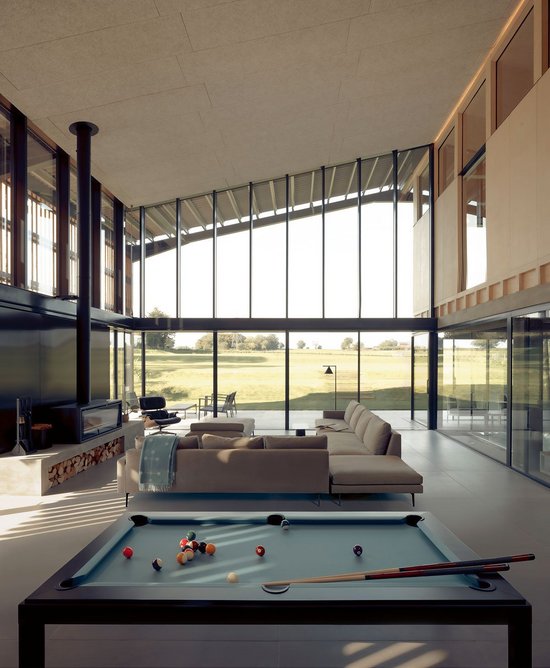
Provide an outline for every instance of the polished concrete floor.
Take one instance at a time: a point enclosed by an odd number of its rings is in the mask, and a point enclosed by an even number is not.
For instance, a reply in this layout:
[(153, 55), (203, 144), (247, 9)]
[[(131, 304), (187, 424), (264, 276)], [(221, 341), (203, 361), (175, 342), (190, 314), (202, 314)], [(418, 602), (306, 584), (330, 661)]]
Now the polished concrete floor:
[[(187, 626), (148, 627), (114, 626), (47, 626), (47, 668), (306, 668), (500, 668), (506, 666), (506, 633), (503, 627), (344, 626), (197, 626), (191, 618)], [(432, 512), (479, 555), (491, 555), (534, 552), (537, 560), (514, 565), (506, 577), (533, 605), (534, 667), (550, 668), (550, 490), (461, 445), (438, 433), (415, 429), (403, 417), (397, 425), (403, 436), (403, 459), (424, 475), (425, 492), (417, 497), (417, 509)], [(116, 493), (115, 464), (113, 459), (75, 477), (45, 497), (0, 496), (0, 668), (17, 668), (17, 604), (125, 510), (123, 498)], [(130, 509), (213, 510), (262, 509), (316, 509), (309, 498), (188, 497), (181, 495), (143, 495), (131, 501)], [(409, 495), (373, 495), (345, 500), (341, 508), (324, 498), (319, 510), (410, 510)]]

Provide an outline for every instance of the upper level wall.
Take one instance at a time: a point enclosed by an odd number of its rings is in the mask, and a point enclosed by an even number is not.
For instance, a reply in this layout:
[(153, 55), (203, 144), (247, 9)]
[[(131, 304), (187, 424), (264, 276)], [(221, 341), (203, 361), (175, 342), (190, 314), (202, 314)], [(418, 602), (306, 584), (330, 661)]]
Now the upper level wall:
[[(529, 307), (540, 303), (541, 297), (550, 302), (550, 116), (550, 70), (548, 70), (496, 131), (491, 135), (486, 144), (487, 275), (487, 282), (467, 291), (457, 292), (460, 281), (460, 244), (461, 222), (458, 218), (458, 199), (459, 177), (436, 200), (435, 215), (436, 272), (435, 277), (435, 301), (438, 316), (444, 317), (475, 306), (513, 297), (513, 308)], [(506, 301), (501, 301), (501, 311), (509, 310)], [(463, 312), (460, 319), (471, 319), (472, 314)], [(547, 298), (540, 288), (546, 284), (548, 288)]]

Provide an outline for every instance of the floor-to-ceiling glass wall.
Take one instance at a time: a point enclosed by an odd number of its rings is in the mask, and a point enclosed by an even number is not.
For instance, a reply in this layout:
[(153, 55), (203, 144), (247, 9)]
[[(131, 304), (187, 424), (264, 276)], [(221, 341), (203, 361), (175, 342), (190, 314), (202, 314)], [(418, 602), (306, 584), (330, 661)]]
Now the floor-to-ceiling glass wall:
[[(411, 332), (361, 332), (358, 344), (360, 349), (360, 399), (370, 410), (398, 412), (408, 419), (410, 418), (411, 397)], [(391, 414), (387, 417), (391, 423)]]
[(256, 422), (256, 429), (284, 429), (285, 379), (285, 335), (280, 332), (219, 332), (217, 364), (218, 376), (218, 404), (223, 404), (227, 395), (236, 393), (235, 398), (238, 415), (254, 417)]
[(428, 356), (429, 346), (429, 335), (424, 333), (414, 335), (413, 340), (413, 397), (412, 416), (414, 420), (424, 425), (428, 425), (428, 403), (429, 381), (429, 360)]
[(289, 377), (290, 427), (304, 423), (310, 426), (314, 426), (314, 418), (319, 416), (321, 410), (344, 410), (351, 399), (357, 400), (357, 381), (358, 365), (357, 332), (294, 332), (289, 334), (289, 352), (290, 368)]
[(513, 347), (512, 360), (511, 425), (511, 460), (512, 466), (550, 485), (550, 311), (542, 311), (513, 319), (512, 324)]
[(505, 320), (465, 330), (450, 330), (443, 333), (441, 338), (439, 392), (439, 427), (454, 438), (502, 462), (506, 460), (507, 408), (509, 394), (507, 380), (507, 332)]

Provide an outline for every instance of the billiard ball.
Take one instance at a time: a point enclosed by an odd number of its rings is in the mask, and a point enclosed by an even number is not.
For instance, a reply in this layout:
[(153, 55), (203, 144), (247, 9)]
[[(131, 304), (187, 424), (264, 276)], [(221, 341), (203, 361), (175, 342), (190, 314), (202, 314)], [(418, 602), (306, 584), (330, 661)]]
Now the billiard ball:
[(133, 552), (134, 553), (132, 548), (128, 546), (126, 546), (122, 551), (123, 556), (129, 559), (133, 556)]
[(210, 555), (212, 555), (215, 553), (216, 549), (216, 548), (215, 544), (209, 543), (205, 545), (205, 552)]
[(195, 555), (193, 550), (189, 548), (186, 548), (183, 552), (183, 554), (185, 554), (188, 561), (189, 561), (193, 560)]
[(261, 557), (263, 557), (265, 553), (265, 549), (262, 545), (258, 545), (255, 550), (257, 555)]
[(199, 543), (197, 541), (193, 539), (194, 540), (190, 540), (189, 545), (193, 550), (193, 551), (197, 551), (199, 547)]
[(191, 531), (188, 531), (186, 535), (187, 537), (190, 541), (195, 539), (196, 538), (196, 534), (194, 531), (190, 530)]
[(182, 538), (179, 543), (181, 548), (184, 549), (187, 545), (189, 542), (190, 541), (186, 538)]
[(227, 582), (232, 583), (236, 583), (239, 581), (239, 577), (237, 573), (233, 572), (229, 572), (226, 578)]
[(181, 565), (183, 565), (187, 562), (188, 558), (186, 552), (179, 552), (176, 556), (176, 561)]
[(290, 525), (289, 521), (287, 519), (283, 519), (280, 525), (283, 530), (288, 530)]
[(204, 554), (206, 550), (206, 542), (202, 541), (199, 544), (198, 549), (200, 553)]
[(353, 551), (356, 556), (361, 556), (363, 551), (363, 549), (360, 545), (356, 545), (353, 547)]
[(159, 571), (161, 570), (163, 563), (162, 559), (158, 558), (155, 558), (152, 563), (152, 566), (154, 570)]

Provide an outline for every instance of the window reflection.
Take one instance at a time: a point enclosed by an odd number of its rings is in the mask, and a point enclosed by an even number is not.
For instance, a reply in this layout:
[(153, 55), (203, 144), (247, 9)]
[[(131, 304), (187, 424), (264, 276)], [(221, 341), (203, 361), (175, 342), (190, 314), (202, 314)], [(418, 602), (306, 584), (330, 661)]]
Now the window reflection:
[(441, 145), (438, 152), (438, 191), (440, 195), (454, 179), (455, 175), (454, 164), (455, 138), (455, 129), (453, 128), (449, 133)]
[(56, 159), (55, 152), (44, 144), (36, 137), (29, 132), (27, 142), (27, 255), (26, 259), (27, 289), (49, 295), (57, 294), (57, 270), (56, 266), (57, 248), (56, 185)]
[(439, 392), (439, 427), (460, 441), (502, 462), (506, 462), (506, 435), (508, 400), (509, 394), (507, 384), (507, 347), (506, 326), (504, 322), (485, 329), (443, 332), (441, 338)]
[(496, 116), (497, 128), (504, 121), (532, 87), (534, 76), (534, 12), (531, 10), (508, 44), (506, 48), (496, 63)]
[(512, 466), (545, 482), (550, 484), (550, 314), (547, 311), (513, 319), (512, 398)]
[(485, 179), (485, 156), (482, 156), (463, 177), (463, 209), (465, 288), (468, 289), (485, 282), (487, 277), (487, 235), (486, 212)]

